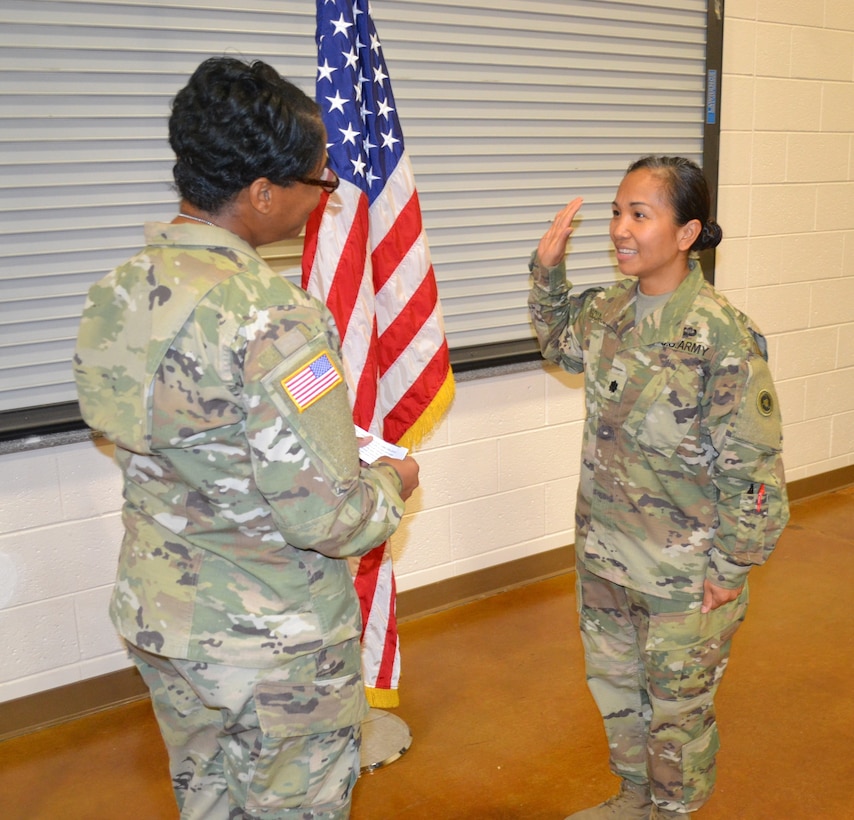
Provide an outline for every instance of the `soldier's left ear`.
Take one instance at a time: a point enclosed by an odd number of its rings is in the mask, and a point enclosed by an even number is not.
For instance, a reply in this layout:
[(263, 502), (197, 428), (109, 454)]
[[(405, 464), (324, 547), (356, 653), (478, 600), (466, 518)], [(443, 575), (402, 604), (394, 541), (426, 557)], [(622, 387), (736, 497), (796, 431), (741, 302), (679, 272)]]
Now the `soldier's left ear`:
[(679, 228), (677, 235), (678, 246), (680, 250), (685, 251), (689, 250), (700, 234), (702, 230), (702, 226), (699, 220), (694, 219)]

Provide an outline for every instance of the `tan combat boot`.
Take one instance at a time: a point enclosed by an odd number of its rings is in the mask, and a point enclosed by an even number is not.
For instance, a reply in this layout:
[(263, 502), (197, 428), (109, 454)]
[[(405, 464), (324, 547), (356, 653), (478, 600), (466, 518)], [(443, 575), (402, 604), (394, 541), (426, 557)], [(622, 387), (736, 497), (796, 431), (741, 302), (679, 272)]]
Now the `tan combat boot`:
[(623, 779), (619, 793), (599, 805), (572, 814), (565, 820), (649, 820), (653, 806), (648, 783), (639, 784)]

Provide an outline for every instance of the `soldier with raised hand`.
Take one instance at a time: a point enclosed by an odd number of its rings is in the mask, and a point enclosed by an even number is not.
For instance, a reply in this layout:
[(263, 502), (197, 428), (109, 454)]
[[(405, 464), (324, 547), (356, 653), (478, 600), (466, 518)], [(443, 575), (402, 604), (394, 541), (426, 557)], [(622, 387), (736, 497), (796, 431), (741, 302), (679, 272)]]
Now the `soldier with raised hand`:
[(338, 179), (326, 164), (326, 135), (317, 105), (267, 64), (215, 57), (202, 63), (175, 98), (168, 127), (181, 212), (170, 222), (145, 225), (146, 247), (91, 288), (80, 327), (74, 365), (81, 410), (87, 423), (113, 441), (124, 478), (123, 539), (110, 613), (146, 683), (168, 752), (175, 795), (183, 818), (214, 820), (262, 816), (271, 820), (344, 820), (359, 769), (359, 728), (367, 710), (360, 673), (360, 612), (346, 557), (361, 555), (387, 540), (400, 523), (405, 501), (418, 485), (418, 464), (410, 457), (361, 464), (343, 374), (338, 333), (325, 306), (272, 270), (255, 248), (299, 234), (324, 190), (334, 191)]
[(528, 304), (543, 356), (571, 373), (585, 373), (586, 417), (576, 513), (577, 589), (588, 684), (605, 723), (612, 771), (622, 779), (619, 793), (601, 804), (570, 815), (578, 820), (623, 820), (682, 817), (696, 811), (712, 794), (719, 743), (713, 699), (727, 663), (732, 638), (745, 616), (748, 600), (747, 572), (768, 558), (789, 516), (781, 452), (781, 417), (766, 357), (765, 341), (749, 319), (706, 282), (692, 252), (717, 246), (723, 234), (710, 215), (710, 195), (700, 167), (685, 158), (648, 156), (631, 164), (613, 201), (610, 234), (622, 279), (614, 286), (571, 295), (564, 260), (581, 199), (575, 199), (559, 212), (540, 242), (529, 266), (534, 278)]

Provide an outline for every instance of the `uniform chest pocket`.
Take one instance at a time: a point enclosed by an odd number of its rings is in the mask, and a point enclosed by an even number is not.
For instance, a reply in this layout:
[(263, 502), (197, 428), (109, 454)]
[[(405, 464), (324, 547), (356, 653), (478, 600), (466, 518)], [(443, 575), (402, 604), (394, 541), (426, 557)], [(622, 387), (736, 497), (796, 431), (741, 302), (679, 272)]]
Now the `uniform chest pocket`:
[(681, 443), (691, 434), (698, 435), (700, 414), (699, 410), (702, 382), (702, 368), (678, 361), (657, 371), (640, 392), (625, 420), (623, 428), (642, 445), (668, 458), (672, 457)]

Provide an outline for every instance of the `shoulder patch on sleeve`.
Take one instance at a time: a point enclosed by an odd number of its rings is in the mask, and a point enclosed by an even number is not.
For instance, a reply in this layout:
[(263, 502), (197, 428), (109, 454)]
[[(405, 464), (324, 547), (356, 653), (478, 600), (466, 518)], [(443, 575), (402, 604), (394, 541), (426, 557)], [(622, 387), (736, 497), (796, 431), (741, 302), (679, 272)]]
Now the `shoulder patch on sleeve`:
[(767, 366), (762, 358), (756, 357), (751, 362), (748, 381), (742, 405), (739, 409), (734, 434), (735, 439), (775, 451), (780, 449), (782, 424), (779, 405), (771, 376)]
[(328, 351), (324, 351), (309, 362), (281, 380), (281, 386), (301, 413), (335, 387), (343, 382), (343, 377), (333, 362)]

